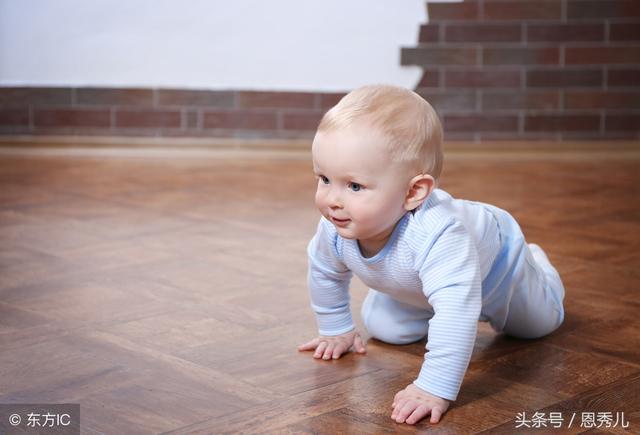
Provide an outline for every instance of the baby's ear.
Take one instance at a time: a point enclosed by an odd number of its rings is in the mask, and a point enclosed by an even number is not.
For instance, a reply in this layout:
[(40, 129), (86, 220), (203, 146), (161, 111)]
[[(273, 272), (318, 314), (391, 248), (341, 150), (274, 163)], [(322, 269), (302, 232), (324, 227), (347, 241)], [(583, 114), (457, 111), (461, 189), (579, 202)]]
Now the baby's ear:
[(429, 196), (435, 187), (435, 180), (431, 175), (425, 174), (420, 174), (411, 179), (409, 183), (409, 188), (405, 200), (405, 209), (409, 211), (419, 207)]

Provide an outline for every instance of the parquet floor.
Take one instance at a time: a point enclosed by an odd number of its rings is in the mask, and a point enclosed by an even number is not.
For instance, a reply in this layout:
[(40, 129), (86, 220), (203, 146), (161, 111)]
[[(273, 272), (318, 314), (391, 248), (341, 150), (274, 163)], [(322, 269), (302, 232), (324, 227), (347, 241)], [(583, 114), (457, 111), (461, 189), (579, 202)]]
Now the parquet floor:
[[(369, 340), (367, 356), (350, 354), (336, 361), (320, 361), (296, 350), (297, 345), (315, 335), (315, 323), (307, 301), (305, 249), (320, 216), (313, 206), (314, 181), (309, 160), (297, 158), (81, 157), (0, 155), (0, 403), (81, 403), (82, 433), (325, 433), (521, 433), (525, 428), (515, 429), (517, 414), (562, 413), (562, 428), (529, 429), (530, 433), (640, 433), (640, 161), (637, 157), (469, 156), (462, 154), (448, 159), (441, 186), (456, 196), (493, 203), (514, 213), (529, 240), (544, 246), (566, 283), (566, 322), (555, 334), (533, 342), (496, 335), (483, 324), (459, 398), (439, 424), (432, 427), (426, 420), (413, 428), (390, 420), (392, 397), (414, 379), (421, 364), (425, 342), (397, 347)], [(623, 414), (630, 427), (594, 428), (581, 424), (582, 412)], [(366, 289), (355, 279), (352, 292), (354, 312), (358, 314)]]

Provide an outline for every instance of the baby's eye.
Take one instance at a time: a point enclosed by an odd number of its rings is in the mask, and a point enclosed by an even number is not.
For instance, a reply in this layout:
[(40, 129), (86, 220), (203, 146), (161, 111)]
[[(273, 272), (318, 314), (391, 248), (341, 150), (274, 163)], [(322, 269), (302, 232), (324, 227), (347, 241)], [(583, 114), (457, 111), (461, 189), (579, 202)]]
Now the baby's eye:
[(325, 184), (329, 184), (329, 180), (326, 176), (322, 175), (319, 175), (319, 179)]
[(353, 183), (349, 183), (349, 186), (352, 191), (356, 192), (361, 190), (362, 188), (362, 186), (360, 184), (351, 182)]

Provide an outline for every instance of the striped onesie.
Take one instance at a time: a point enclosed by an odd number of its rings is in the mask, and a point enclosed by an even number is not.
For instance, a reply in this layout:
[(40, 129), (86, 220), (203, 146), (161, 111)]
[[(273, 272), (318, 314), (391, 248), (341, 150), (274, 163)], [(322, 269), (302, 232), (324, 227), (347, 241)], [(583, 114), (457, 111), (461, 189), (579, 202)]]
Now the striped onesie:
[(363, 321), (370, 335), (387, 343), (402, 344), (414, 342), (427, 336), (426, 352), (422, 367), (414, 384), (425, 391), (448, 400), (455, 400), (470, 359), (476, 336), (478, 321), (488, 321), (496, 331), (523, 338), (537, 338), (552, 332), (562, 323), (564, 316), (563, 303), (564, 289), (558, 273), (538, 246), (527, 244), (520, 228), (512, 216), (505, 211), (487, 204), (453, 198), (443, 190), (436, 189), (420, 207), (403, 215), (383, 249), (370, 259), (362, 256), (357, 240), (345, 239), (338, 235), (332, 223), (321, 217), (315, 235), (308, 246), (309, 266), (308, 281), (312, 308), (316, 315), (320, 335), (335, 336), (354, 329), (350, 308), (349, 283), (354, 273), (370, 288), (362, 308)]

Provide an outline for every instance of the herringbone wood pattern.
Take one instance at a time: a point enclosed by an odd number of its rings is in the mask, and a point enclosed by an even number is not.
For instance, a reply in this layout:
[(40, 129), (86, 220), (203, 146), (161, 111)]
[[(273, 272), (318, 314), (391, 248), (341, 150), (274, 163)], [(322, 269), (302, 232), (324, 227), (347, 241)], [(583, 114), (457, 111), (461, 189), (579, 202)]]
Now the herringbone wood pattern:
[[(316, 334), (306, 289), (306, 245), (320, 217), (313, 205), (314, 182), (308, 159), (190, 158), (169, 159), (0, 156), (0, 403), (65, 402), (81, 403), (82, 433), (345, 433), (414, 432), (414, 428), (390, 420), (392, 397), (414, 379), (421, 364), (425, 342), (397, 347), (370, 340), (366, 357), (352, 354), (328, 363), (296, 351), (296, 346)], [(640, 170), (639, 159), (489, 157), (480, 158), (454, 157), (447, 162), (442, 187), (456, 196), (493, 203), (515, 214), (530, 241), (541, 244), (563, 276), (567, 288), (565, 324), (549, 337), (528, 342), (497, 335), (482, 324), (459, 399), (436, 427), (422, 421), (416, 429), (440, 433), (513, 432), (517, 412), (563, 412), (565, 432), (578, 433), (588, 429), (567, 425), (572, 412), (624, 412), (632, 431), (640, 429), (640, 325), (638, 289), (640, 282)], [(354, 313), (358, 313), (366, 290), (356, 279), (352, 293)]]

